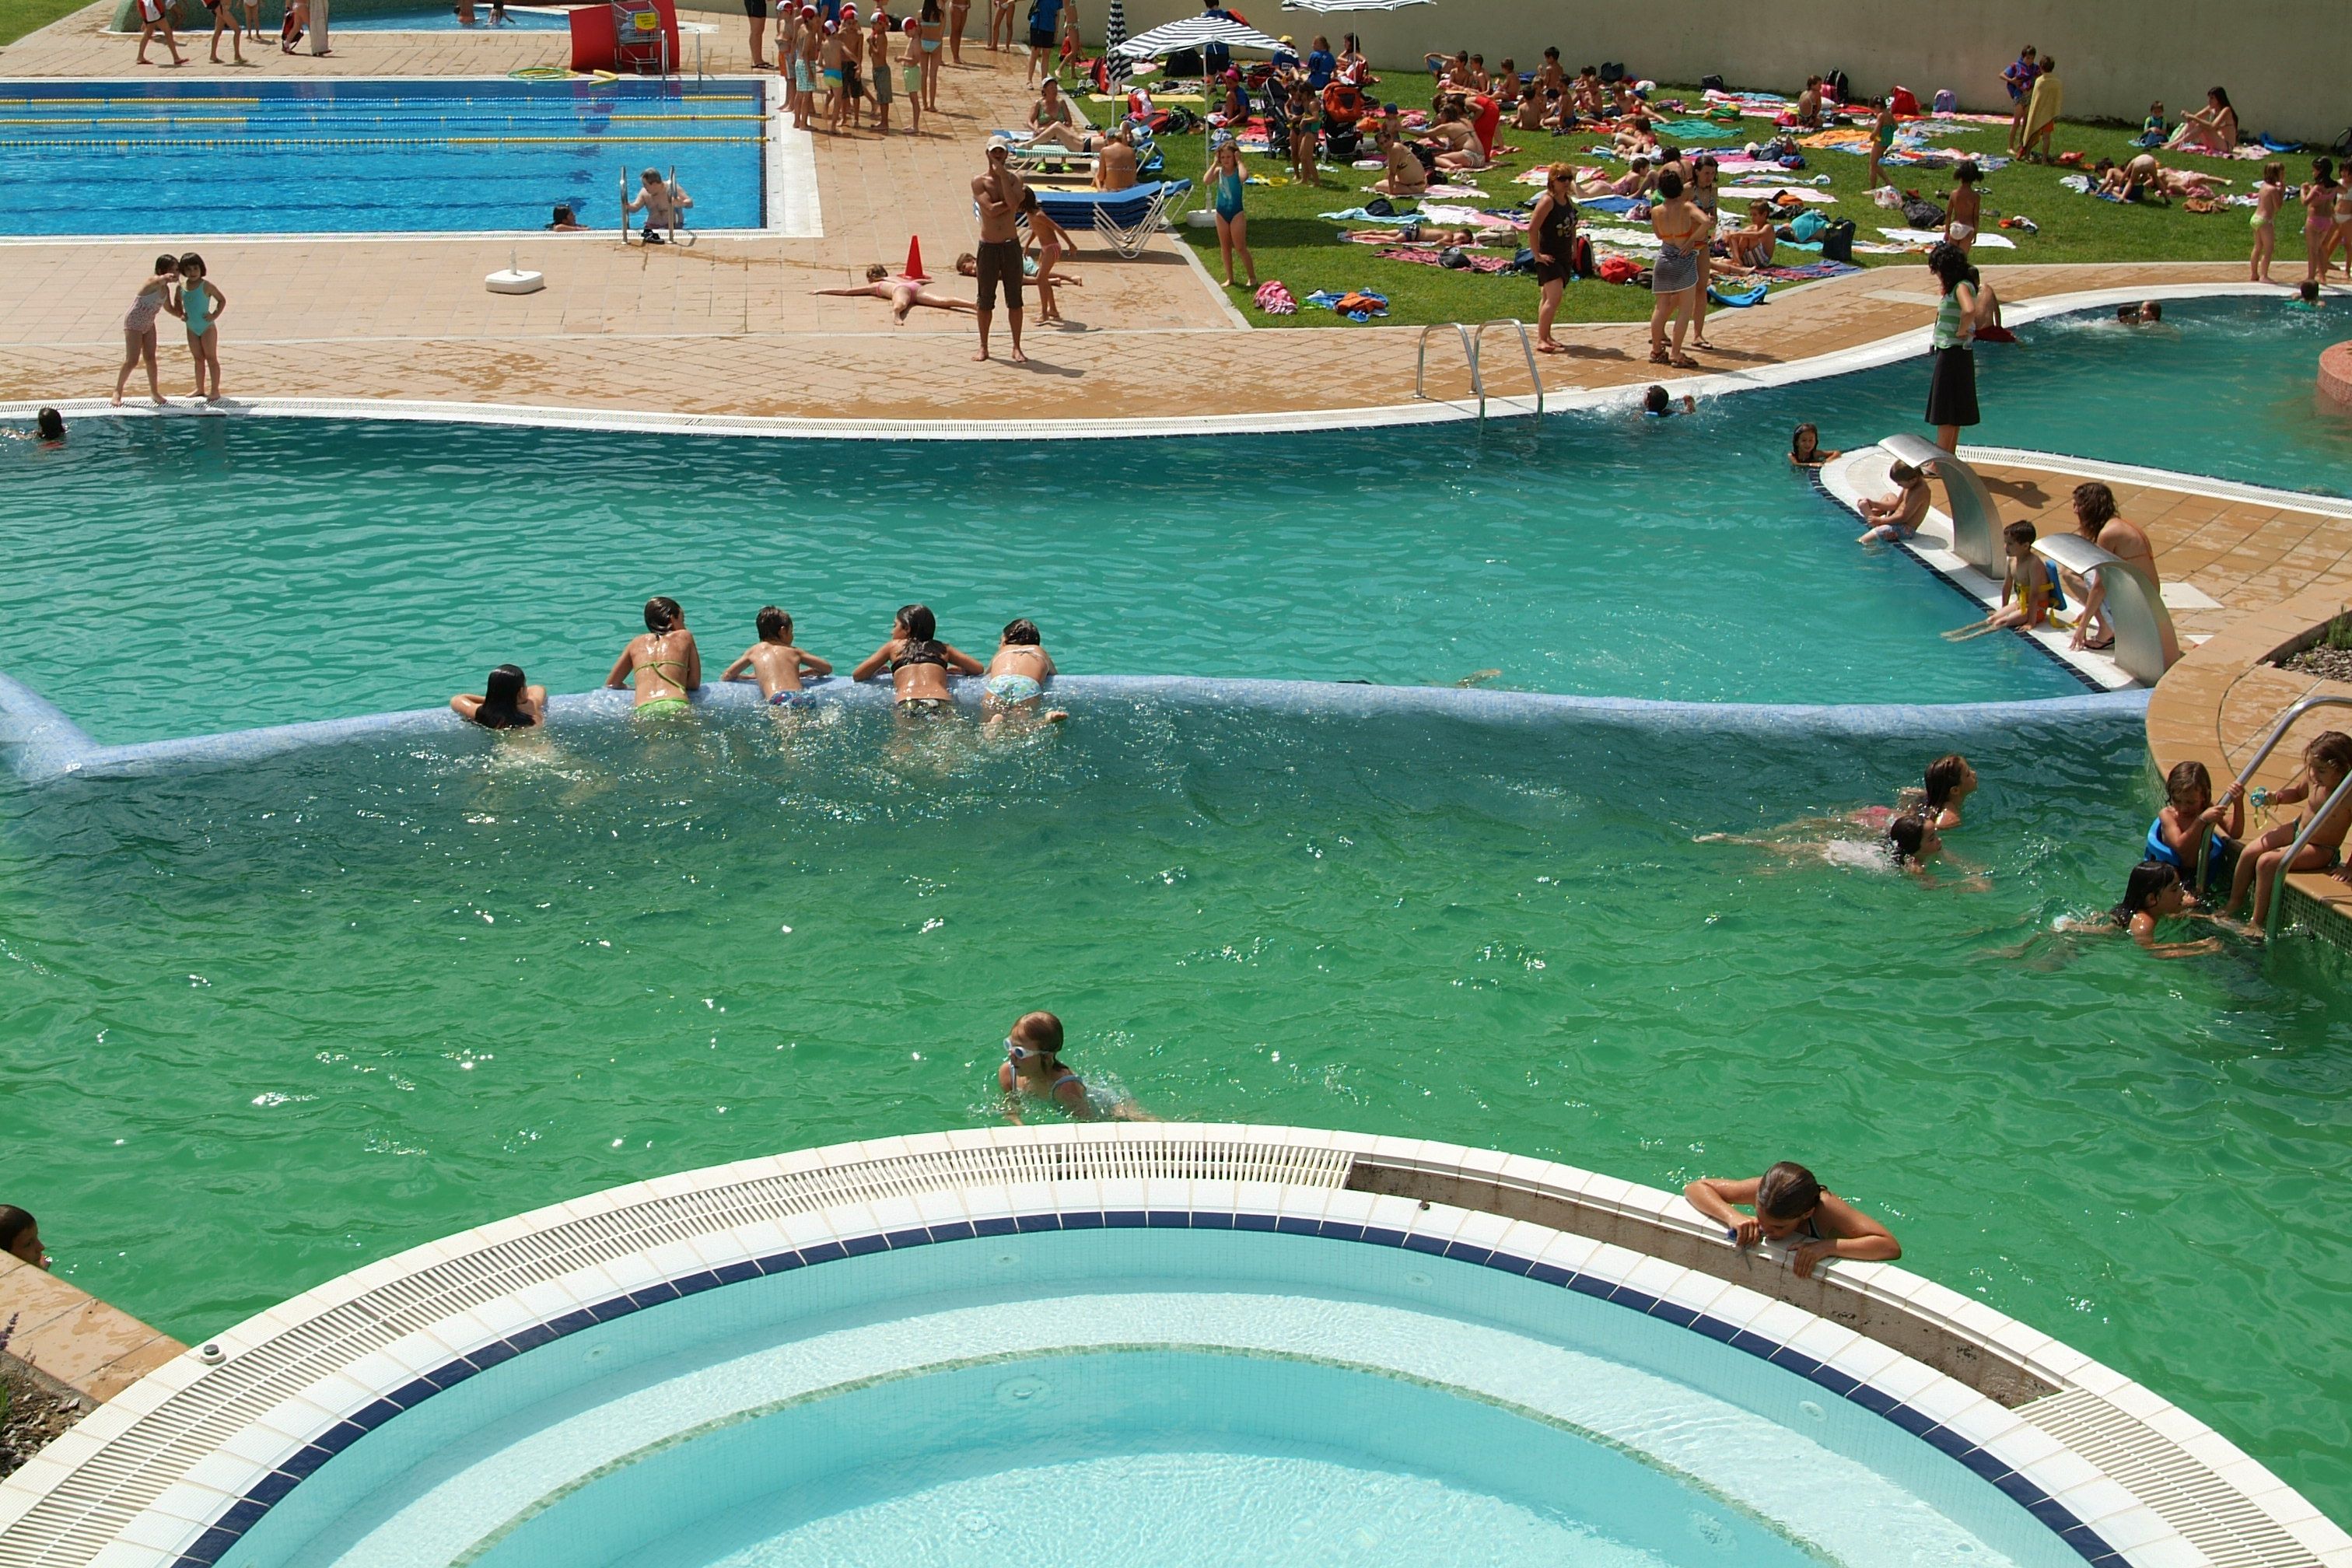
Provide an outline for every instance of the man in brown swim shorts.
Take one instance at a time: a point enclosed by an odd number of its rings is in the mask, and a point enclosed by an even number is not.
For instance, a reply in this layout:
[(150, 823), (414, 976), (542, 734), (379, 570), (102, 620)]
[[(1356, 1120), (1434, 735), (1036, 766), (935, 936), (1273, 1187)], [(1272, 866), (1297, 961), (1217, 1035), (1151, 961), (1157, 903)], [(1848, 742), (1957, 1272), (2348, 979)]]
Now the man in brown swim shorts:
[(1000, 144), (989, 148), (987, 171), (972, 180), (971, 188), (980, 220), (980, 239), (975, 248), (980, 347), (974, 357), (978, 362), (990, 360), (989, 342), (992, 314), (999, 288), (1003, 291), (1011, 328), (1011, 363), (1026, 363), (1021, 349), (1023, 317), (1023, 270), (1016, 220), (1024, 189), (1009, 167), (1005, 147)]

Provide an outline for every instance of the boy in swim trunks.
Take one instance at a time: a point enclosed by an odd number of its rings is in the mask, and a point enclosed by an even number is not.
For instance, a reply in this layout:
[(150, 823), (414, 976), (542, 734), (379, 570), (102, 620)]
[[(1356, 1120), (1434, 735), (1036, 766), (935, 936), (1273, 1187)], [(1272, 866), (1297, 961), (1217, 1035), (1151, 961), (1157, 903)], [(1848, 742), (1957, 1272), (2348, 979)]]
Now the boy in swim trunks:
[(760, 609), (754, 621), (760, 640), (727, 667), (720, 679), (725, 682), (756, 678), (767, 703), (781, 708), (806, 707), (811, 700), (802, 685), (803, 671), (826, 677), (834, 671), (831, 663), (798, 648), (793, 642), (793, 631), (791, 616), (772, 605)]
[(910, 121), (910, 134), (919, 134), (923, 103), (924, 79), (924, 59), (921, 25), (918, 17), (910, 16), (903, 23), (904, 48), (900, 58), (901, 79), (908, 103)]
[(1863, 521), (1871, 525), (1857, 540), (1857, 543), (1895, 542), (1914, 535), (1927, 513), (1931, 492), (1920, 469), (1898, 461), (1890, 468), (1889, 478), (1897, 489), (1886, 497), (1865, 499), (1857, 507)]
[(1044, 684), (1057, 672), (1052, 658), (1042, 647), (1041, 634), (1033, 621), (1021, 617), (1004, 626), (999, 647), (990, 661), (983, 685), (985, 722), (992, 724), (1012, 716), (1041, 717), (1045, 723), (1060, 722), (1068, 717), (1066, 711), (1058, 710), (1041, 711)]

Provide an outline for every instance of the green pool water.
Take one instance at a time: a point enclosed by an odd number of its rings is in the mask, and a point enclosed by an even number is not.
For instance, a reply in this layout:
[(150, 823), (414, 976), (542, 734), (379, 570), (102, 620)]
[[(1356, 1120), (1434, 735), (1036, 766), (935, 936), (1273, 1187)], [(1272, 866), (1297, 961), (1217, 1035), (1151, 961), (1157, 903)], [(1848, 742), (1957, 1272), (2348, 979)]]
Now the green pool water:
[(1954, 844), (1990, 885), (1925, 887), (1846, 856), (1699, 842), (1885, 797), (1940, 744), (1306, 717), (1108, 702), (1057, 731), (988, 744), (960, 725), (901, 736), (879, 711), (787, 727), (743, 710), (649, 733), (625, 724), (314, 751), (200, 776), (0, 788), (0, 1109), (8, 1128), (5, 1198), (35, 1208), (66, 1277), (176, 1333), (193, 1337), (402, 1246), (605, 1184), (784, 1148), (992, 1121), (998, 1043), (1019, 1011), (1047, 1005), (1068, 1020), (1073, 1063), (1162, 1117), (1296, 1123), (1427, 1136), (1534, 1153), (1665, 1185), (1796, 1155), (1895, 1226), (1915, 1268), (2075, 1343), (2188, 1405), (2341, 1517), (2351, 1512), (2352, 1249), (2333, 1195), (2352, 1149), (2352, 1037), (2336, 972), (2308, 942), (2160, 965), (2123, 940), (2049, 936), (2053, 918), (2113, 901), (2149, 812), (2136, 724), (2072, 737), (2022, 723), (1969, 749), (1986, 782)]

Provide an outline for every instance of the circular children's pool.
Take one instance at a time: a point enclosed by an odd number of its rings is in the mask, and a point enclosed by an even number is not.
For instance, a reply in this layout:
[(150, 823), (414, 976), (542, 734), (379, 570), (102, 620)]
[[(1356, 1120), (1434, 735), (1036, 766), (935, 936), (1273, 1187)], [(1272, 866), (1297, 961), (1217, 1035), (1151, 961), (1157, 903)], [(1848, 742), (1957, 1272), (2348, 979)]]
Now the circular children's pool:
[(247, 1568), (781, 1567), (785, 1564), (1208, 1563), (2020, 1564), (2120, 1563), (2116, 1542), (2216, 1550), (2210, 1504), (2224, 1493), (2237, 1561), (2284, 1563), (2346, 1541), (2210, 1430), (2055, 1342), (1891, 1267), (1841, 1264), (1798, 1282), (1777, 1256), (1740, 1255), (1677, 1199), (1568, 1168), (1437, 1145), (1287, 1130), (1127, 1125), (940, 1134), (755, 1162), (619, 1190), (422, 1247), (311, 1292), (182, 1358), (52, 1450), (54, 1477), (11, 1531), (37, 1563), (58, 1520), (136, 1545), (104, 1560)]

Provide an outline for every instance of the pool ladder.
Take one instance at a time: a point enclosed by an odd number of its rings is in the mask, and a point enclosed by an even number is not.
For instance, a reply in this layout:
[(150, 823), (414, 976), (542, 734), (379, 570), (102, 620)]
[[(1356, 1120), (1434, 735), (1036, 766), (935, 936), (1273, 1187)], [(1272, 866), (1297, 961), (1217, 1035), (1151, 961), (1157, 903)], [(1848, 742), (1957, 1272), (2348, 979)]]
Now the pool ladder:
[(1428, 324), (1422, 329), (1418, 343), (1415, 391), (1416, 399), (1428, 399), (1425, 385), (1428, 345), (1431, 334), (1450, 330), (1454, 332), (1465, 353), (1473, 393), (1477, 401), (1477, 417), (1482, 424), (1486, 416), (1487, 395), (1484, 386), (1481, 362), (1484, 334), (1490, 328), (1507, 327), (1517, 332), (1535, 395), (1535, 414), (1543, 414), (1545, 392), (1525, 323), (1515, 318), (1496, 318), (1471, 325), (1457, 321)]
[[(2352, 795), (2352, 776), (2346, 777), (2317, 809), (2311, 811), (2304, 826), (2284, 856), (2277, 882), (2273, 886), (2271, 902), (2265, 921), (2265, 936), (2275, 936), (2284, 900), (2287, 868), (2298, 858), (2320, 825)], [(2352, 707), (2352, 697), (2316, 693), (2300, 700), (2283, 711), (2237, 775), (2232, 787), (2242, 791), (2299, 717), (2322, 707)], [(2196, 886), (2203, 887), (2206, 858), (2210, 845), (2210, 836), (2200, 844), (2196, 876)]]

